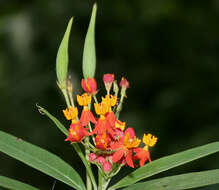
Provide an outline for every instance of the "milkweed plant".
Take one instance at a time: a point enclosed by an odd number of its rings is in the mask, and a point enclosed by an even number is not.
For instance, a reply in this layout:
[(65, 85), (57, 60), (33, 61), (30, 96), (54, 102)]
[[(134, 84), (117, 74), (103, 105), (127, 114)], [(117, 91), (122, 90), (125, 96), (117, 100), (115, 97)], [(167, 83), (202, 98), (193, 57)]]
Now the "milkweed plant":
[[(56, 62), (57, 84), (64, 97), (66, 103), (66, 107), (62, 109), (63, 115), (69, 122), (69, 126), (65, 126), (45, 109), (37, 104), (37, 106), (40, 112), (50, 118), (58, 129), (66, 136), (63, 140), (67, 141), (66, 146), (71, 146), (76, 152), (85, 166), (86, 174), (86, 182), (84, 182), (77, 172), (68, 164), (57, 156), (47, 151), (4, 132), (0, 130), (0, 151), (44, 173), (68, 185), (73, 189), (82, 190), (114, 190), (118, 189), (133, 190), (178, 190), (187, 189), (219, 183), (219, 169), (189, 173), (150, 180), (144, 180), (149, 177), (167, 170), (219, 151), (219, 142), (215, 142), (194, 148), (152, 161), (150, 154), (150, 149), (155, 146), (158, 139), (157, 137), (149, 133), (142, 134), (142, 137), (136, 137), (134, 128), (129, 127), (127, 123), (119, 118), (123, 103), (128, 89), (130, 85), (128, 80), (124, 77), (120, 80), (116, 80), (116, 76), (112, 73), (103, 74), (103, 81), (105, 88), (106, 96), (98, 97), (98, 85), (95, 79), (96, 62), (95, 47), (95, 24), (97, 5), (94, 4), (90, 21), (84, 44), (82, 67), (83, 75), (81, 82), (83, 93), (74, 95), (71, 79), (68, 75), (68, 44), (73, 18), (70, 19), (62, 41), (58, 50)], [(0, 186), (8, 189), (19, 190), (39, 190), (37, 188), (19, 181), (4, 176), (0, 176)], [(120, 170), (126, 167), (136, 168), (136, 169), (123, 178), (112, 184), (110, 182), (112, 178), (119, 174)], [(98, 173), (96, 177), (93, 171), (96, 167)]]

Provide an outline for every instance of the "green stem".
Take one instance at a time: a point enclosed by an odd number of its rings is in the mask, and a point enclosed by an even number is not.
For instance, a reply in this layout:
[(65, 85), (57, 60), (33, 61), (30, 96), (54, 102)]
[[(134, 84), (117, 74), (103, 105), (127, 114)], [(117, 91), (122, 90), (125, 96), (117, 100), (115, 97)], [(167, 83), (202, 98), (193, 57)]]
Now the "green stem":
[(102, 186), (102, 190), (106, 190), (108, 186), (111, 179), (112, 178), (110, 178), (106, 180), (103, 178)]
[(98, 103), (98, 99), (97, 101), (96, 95), (93, 95), (94, 100), (97, 105)]
[[(95, 190), (97, 190), (97, 187), (95, 179), (89, 162), (87, 156), (89, 156), (89, 153), (85, 152), (86, 153), (86, 157), (85, 158), (84, 154), (81, 149), (77, 143), (74, 143), (72, 144), (75, 150), (81, 159), (86, 168), (87, 174), (87, 190), (92, 190), (91, 182), (92, 182), (94, 189)], [(70, 107), (71, 104), (70, 103), (67, 91), (65, 88), (60, 88), (64, 96), (67, 106)]]
[[(92, 190), (91, 178), (90, 177), (88, 171), (86, 173), (86, 178), (87, 190)], [(90, 167), (90, 163), (87, 161), (89, 161), (89, 157), (90, 151), (89, 149), (85, 148), (85, 156), (88, 164)], [(89, 145), (89, 137), (86, 137), (85, 139), (85, 143), (88, 147)]]
[(67, 91), (66, 89), (61, 89), (62, 92), (64, 96), (67, 106), (70, 107), (71, 104), (70, 103)]
[(102, 190), (102, 186), (103, 184), (102, 185), (103, 181), (103, 177), (101, 173), (100, 169), (98, 169), (98, 190)]
[(120, 99), (119, 105), (117, 107), (115, 115), (118, 120), (120, 113), (122, 109), (122, 107), (123, 101), (125, 96), (122, 95)]
[(86, 168), (87, 172), (88, 175), (89, 173), (89, 176), (94, 188), (94, 190), (97, 190), (97, 186), (96, 183), (93, 173), (91, 169), (91, 167), (84, 155), (81, 149), (78, 144), (74, 143), (72, 144), (75, 150), (78, 154)]

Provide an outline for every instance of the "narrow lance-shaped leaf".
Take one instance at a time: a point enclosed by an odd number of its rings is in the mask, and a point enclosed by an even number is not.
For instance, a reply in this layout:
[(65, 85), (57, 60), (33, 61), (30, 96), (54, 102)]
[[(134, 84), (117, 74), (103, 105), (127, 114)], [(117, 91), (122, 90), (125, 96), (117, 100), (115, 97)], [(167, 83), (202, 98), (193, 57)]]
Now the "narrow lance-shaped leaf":
[(83, 55), (83, 61), (82, 65), (83, 75), (85, 79), (89, 78), (93, 78), (95, 76), (96, 64), (96, 60), (95, 43), (95, 22), (96, 16), (97, 6), (95, 3), (92, 10), (92, 14), (91, 17), (90, 22), (86, 36), (85, 41)]
[[(89, 175), (92, 181), (94, 186), (96, 187), (95, 178), (91, 169), (90, 165), (89, 165), (87, 160), (84, 155), (84, 154), (81, 149), (79, 145), (76, 143), (72, 143), (72, 145), (79, 156), (84, 164)], [(40, 106), (37, 105), (38, 109), (39, 107), (39, 112), (46, 115), (49, 118), (53, 121), (56, 126), (61, 132), (67, 136), (68, 136), (68, 131), (64, 126), (57, 118), (52, 115), (45, 109)]]
[(152, 180), (145, 182), (141, 183), (137, 183), (126, 188), (123, 190), (141, 190), (145, 189), (150, 190), (182, 190), (187, 189), (200, 187), (219, 183), (219, 169), (214, 169), (216, 170), (212, 170), (200, 172), (196, 172), (178, 175)]
[(61, 181), (78, 190), (84, 190), (86, 189), (84, 184), (82, 180), (78, 174), (72, 167), (57, 156), (41, 148), (24, 141), (21, 139), (15, 137), (4, 132), (0, 131), (0, 151), (26, 164), (44, 173)]
[(0, 186), (8, 189), (19, 190), (39, 190), (39, 189), (32, 186), (16, 180), (3, 176), (0, 176)]
[(56, 61), (56, 70), (58, 82), (58, 85), (61, 87), (59, 88), (64, 88), (66, 87), (66, 83), (68, 68), (68, 45), (70, 33), (72, 25), (73, 19), (72, 17), (69, 22), (65, 33), (61, 43), (58, 50)]
[(127, 186), (135, 183), (143, 179), (145, 179), (151, 176), (167, 170), (192, 161), (211, 154), (215, 153), (219, 151), (219, 142), (216, 142), (212, 143), (195, 148), (190, 149), (179, 153), (164, 157), (147, 164), (144, 166), (139, 168), (122, 179), (110, 188), (109, 189), (109, 190), (113, 190), (118, 188)]
[(38, 105), (37, 104), (38, 109), (41, 114), (44, 114), (51, 119), (54, 123), (59, 129), (61, 132), (67, 136), (68, 136), (68, 131), (57, 118), (50, 114), (47, 110), (42, 107)]

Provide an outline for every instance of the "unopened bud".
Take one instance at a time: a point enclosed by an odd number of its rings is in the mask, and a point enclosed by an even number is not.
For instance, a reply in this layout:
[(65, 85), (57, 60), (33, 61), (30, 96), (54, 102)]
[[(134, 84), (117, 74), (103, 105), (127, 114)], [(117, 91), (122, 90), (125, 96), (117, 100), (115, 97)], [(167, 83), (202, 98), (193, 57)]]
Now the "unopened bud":
[(112, 168), (112, 164), (110, 162), (106, 161), (103, 163), (102, 169), (103, 167), (104, 172), (108, 173), (109, 172), (110, 172)]
[(112, 84), (114, 80), (114, 74), (104, 74), (103, 79), (105, 87), (107, 91), (107, 94), (109, 94)]

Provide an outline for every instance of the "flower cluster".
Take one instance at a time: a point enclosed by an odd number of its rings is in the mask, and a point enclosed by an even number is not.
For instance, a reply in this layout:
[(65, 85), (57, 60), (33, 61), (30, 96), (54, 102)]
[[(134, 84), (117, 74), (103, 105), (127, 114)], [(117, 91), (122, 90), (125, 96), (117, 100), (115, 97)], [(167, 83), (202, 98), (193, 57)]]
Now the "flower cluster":
[[(71, 124), (69, 130), (69, 134), (66, 140), (75, 143), (82, 143), (90, 152), (89, 157), (89, 161), (95, 164), (108, 174), (116, 171), (122, 166), (127, 165), (133, 168), (138, 165), (143, 166), (147, 160), (151, 162), (149, 147), (153, 147), (158, 139), (150, 134), (144, 134), (142, 140), (144, 144), (144, 147), (138, 147), (141, 143), (141, 139), (136, 137), (134, 129), (130, 127), (126, 128), (126, 123), (119, 120), (119, 114), (122, 109), (123, 100), (126, 96), (126, 91), (129, 86), (129, 82), (124, 78), (121, 79), (120, 85), (121, 89), (120, 93), (120, 97), (118, 97), (119, 88), (113, 74), (104, 74), (103, 80), (107, 93), (104, 97), (102, 97), (99, 103), (95, 95), (98, 93), (96, 80), (93, 78), (82, 79), (81, 85), (85, 93), (81, 95), (77, 95), (77, 103), (82, 109), (80, 116), (78, 118), (78, 108), (74, 106), (73, 99), (70, 104), (73, 104), (63, 111), (63, 112), (67, 120), (71, 120)], [(94, 114), (91, 110), (92, 106), (96, 112)], [(91, 104), (93, 99), (95, 103)]]

